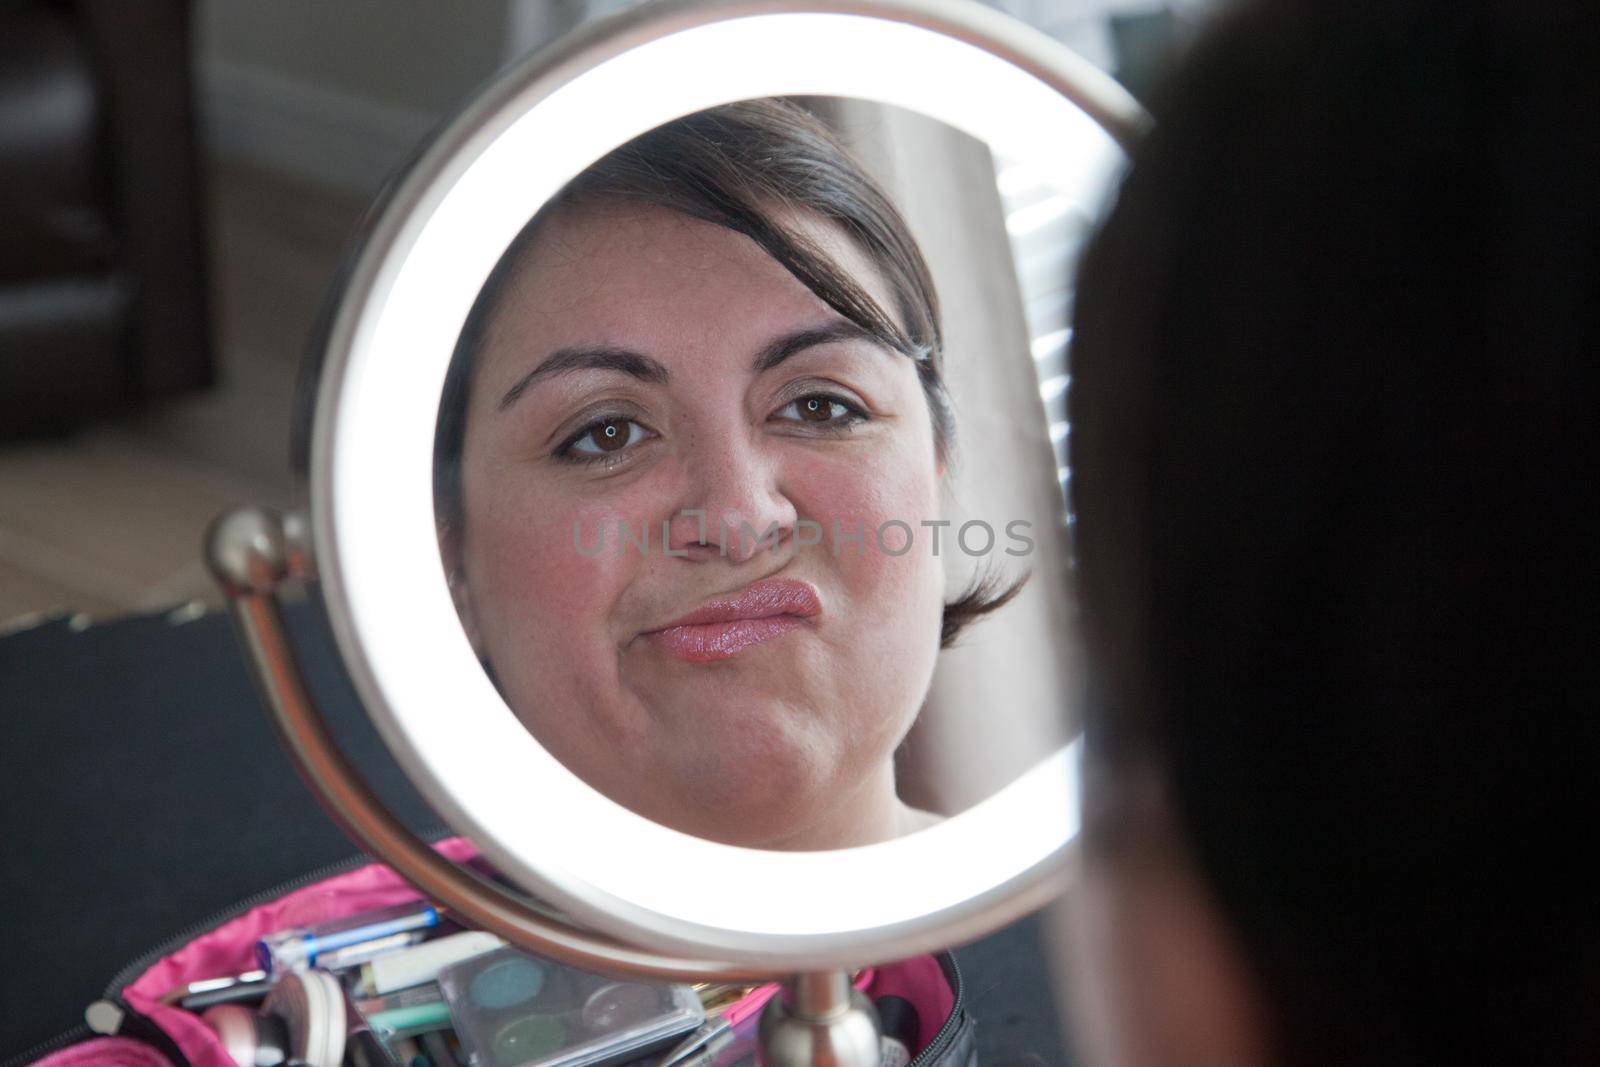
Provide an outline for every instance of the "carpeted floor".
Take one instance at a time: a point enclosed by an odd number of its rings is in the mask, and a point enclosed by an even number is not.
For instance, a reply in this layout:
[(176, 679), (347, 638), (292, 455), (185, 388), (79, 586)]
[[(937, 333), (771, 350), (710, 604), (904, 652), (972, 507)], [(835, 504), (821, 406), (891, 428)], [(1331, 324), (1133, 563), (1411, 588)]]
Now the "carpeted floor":
[(208, 225), (214, 337), (222, 380), (217, 388), (62, 440), (0, 447), (0, 634), (52, 613), (107, 619), (131, 612), (154, 611), (215, 596), (198, 554), (204, 529), (214, 514), (233, 503), (251, 501), (282, 507), (291, 498), (286, 459), (290, 405), (296, 369), (318, 306), (364, 203), (351, 197), (240, 165), (216, 165), (208, 169)]

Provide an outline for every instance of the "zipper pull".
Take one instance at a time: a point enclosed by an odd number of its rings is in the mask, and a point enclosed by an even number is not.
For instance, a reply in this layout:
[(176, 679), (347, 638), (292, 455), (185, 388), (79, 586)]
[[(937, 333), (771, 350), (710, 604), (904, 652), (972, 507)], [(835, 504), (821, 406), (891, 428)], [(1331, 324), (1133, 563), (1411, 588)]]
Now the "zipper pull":
[(102, 999), (92, 1003), (85, 1009), (84, 1016), (86, 1023), (91, 1031), (104, 1036), (116, 1036), (121, 1029), (126, 1014), (120, 1006), (109, 1000)]

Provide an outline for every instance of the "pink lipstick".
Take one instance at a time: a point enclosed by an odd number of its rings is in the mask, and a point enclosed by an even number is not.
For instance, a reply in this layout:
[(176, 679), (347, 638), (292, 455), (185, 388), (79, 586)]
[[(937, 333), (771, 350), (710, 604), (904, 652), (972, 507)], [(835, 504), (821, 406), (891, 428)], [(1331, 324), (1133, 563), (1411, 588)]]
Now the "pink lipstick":
[(666, 652), (690, 662), (707, 662), (730, 658), (750, 647), (806, 625), (805, 620), (822, 612), (816, 590), (808, 583), (792, 579), (762, 579), (729, 596), (717, 598), (693, 612), (657, 630), (649, 631), (644, 635)]

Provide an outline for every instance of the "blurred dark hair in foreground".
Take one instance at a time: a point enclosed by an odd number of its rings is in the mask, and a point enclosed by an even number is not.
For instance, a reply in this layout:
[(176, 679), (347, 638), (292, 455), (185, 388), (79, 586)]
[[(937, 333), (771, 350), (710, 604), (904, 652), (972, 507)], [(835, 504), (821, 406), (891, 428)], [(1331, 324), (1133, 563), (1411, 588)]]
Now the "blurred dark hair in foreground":
[(1201, 872), (1269, 996), (1280, 1054), (1289, 1063), (1595, 1062), (1600, 1053), (1600, 898), (1592, 871), (1600, 709), (1595, 676), (1594, 359), (1600, 351), (1600, 16), (1592, 4), (1248, 4), (1215, 27), (1151, 104), (1159, 121), (1081, 271), (1071, 394), (1074, 494), (1095, 697), (1088, 737), (1103, 768), (1152, 765), (1168, 785), (1176, 818)]

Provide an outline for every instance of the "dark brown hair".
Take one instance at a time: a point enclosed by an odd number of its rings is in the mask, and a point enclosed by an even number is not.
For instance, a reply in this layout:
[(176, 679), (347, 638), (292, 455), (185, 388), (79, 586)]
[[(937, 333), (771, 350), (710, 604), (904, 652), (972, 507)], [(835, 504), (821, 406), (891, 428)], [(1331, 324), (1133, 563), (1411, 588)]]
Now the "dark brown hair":
[[(520, 233), (495, 268), (466, 320), (445, 382), (435, 440), (435, 507), (442, 530), (461, 522), (460, 466), (475, 359), (522, 255), (538, 235), (542, 223), (560, 209), (611, 201), (662, 207), (748, 236), (828, 305), (888, 347), (914, 361), (931, 416), (938, 457), (948, 461), (953, 455), (955, 426), (943, 373), (943, 344), (937, 295), (926, 263), (901, 214), (826, 125), (797, 103), (767, 99), (733, 103), (693, 114), (651, 130), (599, 159), (552, 198)], [(798, 209), (836, 225), (869, 257), (888, 283), (904, 328), (811, 240), (778, 222), (775, 209)], [(978, 577), (963, 595), (944, 607), (940, 647), (948, 647), (965, 626), (1008, 602), (1019, 592), (1027, 576), (1008, 584), (992, 571)]]
[(1245, 4), (1203, 41), (1154, 105), (1156, 131), (1138, 150), (1114, 212), (1082, 262), (1072, 358), (1073, 502), (1091, 690), (1085, 744), (1110, 774), (1154, 766), (1202, 879), (1241, 946), (1269, 1009), (1278, 1062), (1297, 1064), (1592, 1063), (1600, 1053), (1600, 926), (1592, 861), (1600, 719), (1593, 644), (1595, 354), (1600, 351), (1600, 210), (1591, 161), (1600, 149), (1600, 14), (1592, 4), (1446, 3), (1323, 4), (1289, 0)]

